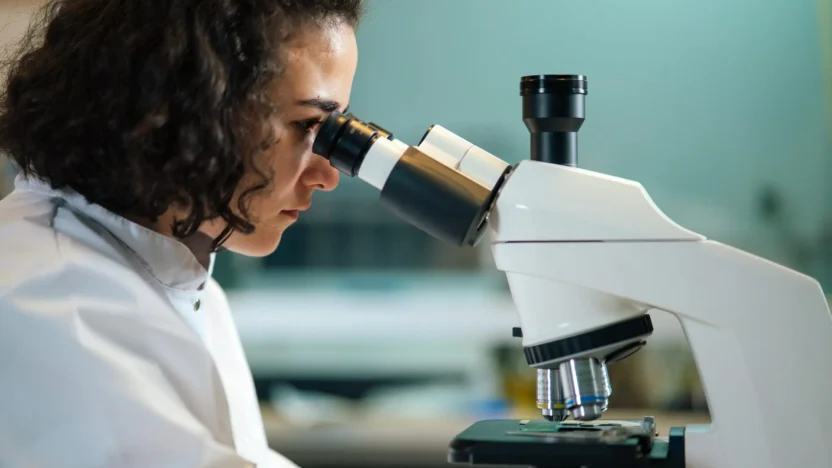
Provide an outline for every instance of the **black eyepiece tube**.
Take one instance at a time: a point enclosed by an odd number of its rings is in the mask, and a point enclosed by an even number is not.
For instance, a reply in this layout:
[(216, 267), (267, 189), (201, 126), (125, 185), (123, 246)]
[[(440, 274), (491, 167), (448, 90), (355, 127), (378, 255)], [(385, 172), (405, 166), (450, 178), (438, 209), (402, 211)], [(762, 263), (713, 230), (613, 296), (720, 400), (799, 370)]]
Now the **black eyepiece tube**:
[(355, 176), (379, 189), (380, 203), (403, 220), (439, 240), (461, 246), (474, 246), (482, 239), (487, 230), (490, 212), (502, 183), (511, 171), (507, 167), (501, 179), (492, 186), (487, 186), (436, 159), (417, 147), (407, 145), (393, 138), (392, 134), (377, 124), (364, 122), (352, 115), (334, 112), (322, 123), (313, 145), (313, 152), (329, 160), (331, 165), (349, 176)]
[(578, 144), (577, 134), (585, 118), (585, 97), (587, 93), (587, 81), (584, 75), (532, 75), (522, 77), (520, 83), (520, 92), (523, 102), (523, 120), (531, 135), (531, 160), (570, 166), (577, 166)]
[(313, 143), (313, 152), (329, 160), (331, 165), (346, 175), (352, 177), (356, 176), (369, 149), (378, 138), (393, 138), (392, 134), (372, 123), (368, 124), (361, 121), (351, 114), (343, 114), (338, 111), (333, 111), (322, 124)]

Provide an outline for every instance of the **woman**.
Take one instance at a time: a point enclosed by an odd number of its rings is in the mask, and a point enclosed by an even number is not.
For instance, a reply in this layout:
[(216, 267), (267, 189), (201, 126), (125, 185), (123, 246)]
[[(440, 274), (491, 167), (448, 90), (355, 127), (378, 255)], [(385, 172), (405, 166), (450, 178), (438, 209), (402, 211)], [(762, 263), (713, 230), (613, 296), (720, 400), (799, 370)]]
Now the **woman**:
[(268, 448), (252, 380), (223, 292), (211, 278), (214, 253), (221, 248), (249, 256), (266, 256), (275, 250), (283, 233), (310, 204), (313, 192), (337, 187), (337, 171), (310, 150), (319, 123), (330, 112), (347, 108), (357, 61), (355, 30), (361, 15), (361, 0), (53, 0), (10, 67), (0, 117), (0, 147), (20, 170), (13, 193), (0, 202), (0, 458), (0, 467), (281, 467), (294, 465)]

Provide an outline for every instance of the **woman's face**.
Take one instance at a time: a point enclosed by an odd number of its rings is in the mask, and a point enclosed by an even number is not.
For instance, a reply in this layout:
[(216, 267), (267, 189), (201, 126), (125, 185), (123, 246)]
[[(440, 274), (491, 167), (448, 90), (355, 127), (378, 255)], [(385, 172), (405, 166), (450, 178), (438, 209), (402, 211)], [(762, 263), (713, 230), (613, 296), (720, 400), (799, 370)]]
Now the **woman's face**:
[[(272, 92), (272, 98), (278, 109), (278, 117), (274, 120), (275, 132), (280, 140), (265, 153), (260, 155), (257, 164), (269, 174), (273, 174), (271, 186), (250, 196), (248, 208), (249, 220), (255, 225), (255, 232), (249, 235), (234, 232), (223, 245), (229, 250), (249, 256), (263, 256), (272, 253), (278, 245), (284, 230), (294, 223), (311, 205), (312, 194), (317, 190), (331, 191), (338, 185), (338, 173), (325, 158), (312, 154), (312, 145), (321, 122), (334, 110), (346, 111), (350, 98), (352, 84), (357, 65), (357, 45), (353, 28), (340, 22), (309, 28), (289, 44), (284, 73)], [(212, 237), (218, 236), (226, 225), (218, 220), (209, 223), (201, 230)], [(253, 172), (244, 176), (238, 196), (248, 187), (259, 182), (259, 176)], [(235, 199), (231, 207), (237, 207)]]

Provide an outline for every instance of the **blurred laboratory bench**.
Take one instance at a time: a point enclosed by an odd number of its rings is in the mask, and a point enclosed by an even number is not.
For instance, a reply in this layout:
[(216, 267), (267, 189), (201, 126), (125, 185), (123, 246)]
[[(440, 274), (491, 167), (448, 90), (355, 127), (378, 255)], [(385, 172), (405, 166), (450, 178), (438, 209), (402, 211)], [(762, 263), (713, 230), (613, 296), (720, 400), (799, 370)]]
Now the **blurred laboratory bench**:
[[(304, 468), (447, 467), (447, 447), (454, 437), (479, 419), (538, 419), (534, 413), (535, 375), (524, 361), (520, 340), (511, 336), (511, 328), (520, 324), (508, 291), (492, 283), (485, 287), (481, 281), (438, 277), (420, 284), (416, 280), (388, 288), (362, 287), (373, 280), (303, 287), (298, 278), (268, 281), (281, 286), (230, 290), (228, 296), (259, 392), (269, 444)], [(667, 313), (651, 310), (655, 331), (645, 350), (609, 369), (616, 399), (604, 419), (640, 419), (648, 414), (656, 417), (660, 436), (668, 433), (669, 427), (710, 422), (695, 366), (678, 319)], [(512, 351), (515, 361), (500, 362), (499, 349)], [(626, 410), (622, 408), (656, 408), (652, 410)], [(530, 413), (515, 414), (526, 406)]]
[[(353, 376), (357, 373), (367, 376), (394, 376), (425, 372), (458, 372), (475, 379), (484, 378), (482, 371), (491, 365), (487, 362), (489, 351), (499, 346), (520, 347), (520, 339), (512, 337), (512, 328), (521, 325), (509, 293), (488, 282), (438, 276), (432, 280), (421, 284), (414, 282), (384, 290), (357, 287), (357, 281), (344, 281), (343, 287), (328, 286), (304, 287), (282, 278), (272, 281), (282, 287), (262, 287), (232, 290), (227, 294), (248, 359), (255, 374), (266, 375), (276, 372), (308, 375)], [(676, 318), (662, 311), (651, 311), (655, 331), (650, 341), (650, 347), (676, 346), (685, 342), (681, 326)]]
[[(447, 467), (447, 449), (452, 439), (477, 420), (455, 418), (428, 420), (399, 419), (394, 416), (379, 418), (359, 418), (349, 423), (326, 424), (307, 426), (286, 423), (281, 417), (268, 406), (263, 406), (263, 414), (267, 437), (271, 446), (304, 468), (351, 468), (398, 467), (421, 468)], [(710, 419), (707, 413), (663, 413), (646, 410), (622, 410), (610, 409), (603, 419), (639, 419), (651, 415), (655, 417), (659, 436), (666, 436), (671, 426), (709, 423)], [(535, 419), (540, 417), (530, 412), (522, 414), (514, 414), (504, 417), (520, 419)]]

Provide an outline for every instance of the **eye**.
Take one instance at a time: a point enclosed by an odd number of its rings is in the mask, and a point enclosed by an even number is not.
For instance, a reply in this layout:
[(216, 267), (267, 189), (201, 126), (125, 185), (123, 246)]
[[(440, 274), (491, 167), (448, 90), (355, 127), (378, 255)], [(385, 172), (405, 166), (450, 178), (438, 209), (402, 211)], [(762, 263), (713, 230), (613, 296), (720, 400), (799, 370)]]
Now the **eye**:
[(322, 121), (318, 118), (309, 119), (295, 122), (294, 123), (298, 128), (305, 132), (310, 132), (316, 128)]

